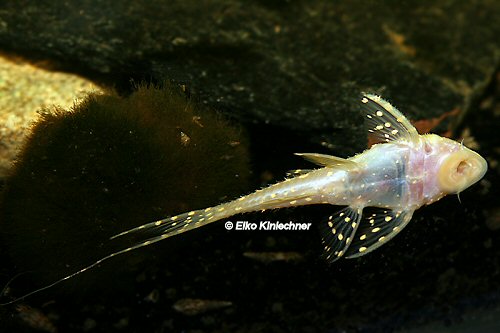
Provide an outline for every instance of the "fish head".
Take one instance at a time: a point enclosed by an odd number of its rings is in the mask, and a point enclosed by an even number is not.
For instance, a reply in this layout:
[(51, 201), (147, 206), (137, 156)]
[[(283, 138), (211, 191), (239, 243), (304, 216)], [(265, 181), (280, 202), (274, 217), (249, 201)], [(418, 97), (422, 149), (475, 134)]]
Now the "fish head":
[(480, 154), (466, 147), (461, 143), (433, 134), (427, 134), (424, 146), (424, 150), (432, 155), (431, 160), (434, 164), (437, 178), (437, 185), (442, 192), (446, 194), (457, 194), (479, 181), (485, 174), (487, 170), (487, 162)]

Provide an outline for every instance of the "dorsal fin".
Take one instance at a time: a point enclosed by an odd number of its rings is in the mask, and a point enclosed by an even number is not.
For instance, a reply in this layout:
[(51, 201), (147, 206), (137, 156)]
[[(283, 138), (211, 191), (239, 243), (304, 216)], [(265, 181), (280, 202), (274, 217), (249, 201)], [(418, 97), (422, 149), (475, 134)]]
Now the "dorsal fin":
[(300, 156), (309, 161), (318, 165), (326, 167), (335, 168), (353, 168), (357, 166), (356, 162), (351, 160), (333, 156), (324, 154), (312, 153), (295, 153), (295, 155)]
[(364, 115), (365, 121), (369, 134), (370, 142), (377, 143), (383, 143), (402, 139), (409, 142), (417, 142), (419, 134), (415, 128), (404, 115), (388, 102), (376, 95), (368, 94), (364, 94), (361, 98), (361, 105)]

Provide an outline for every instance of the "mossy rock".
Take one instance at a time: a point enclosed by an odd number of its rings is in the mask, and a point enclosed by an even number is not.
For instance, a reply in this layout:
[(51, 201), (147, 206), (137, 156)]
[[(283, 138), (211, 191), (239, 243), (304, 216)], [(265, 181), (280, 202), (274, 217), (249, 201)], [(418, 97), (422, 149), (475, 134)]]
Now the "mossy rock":
[[(0, 223), (5, 245), (17, 272), (25, 272), (39, 285), (52, 282), (84, 266), (114, 250), (107, 245), (110, 236), (141, 224), (193, 209), (203, 208), (246, 192), (249, 172), (249, 161), (245, 142), (241, 130), (211, 111), (194, 104), (179, 91), (168, 85), (164, 88), (143, 86), (126, 98), (111, 93), (90, 95), (70, 111), (57, 110), (53, 112), (46, 110), (35, 125), (5, 185), (0, 212)], [(115, 264), (107, 265), (100, 272), (112, 278), (118, 278), (116, 269), (123, 271), (127, 265), (118, 259)], [(134, 244), (120, 244), (126, 247)]]

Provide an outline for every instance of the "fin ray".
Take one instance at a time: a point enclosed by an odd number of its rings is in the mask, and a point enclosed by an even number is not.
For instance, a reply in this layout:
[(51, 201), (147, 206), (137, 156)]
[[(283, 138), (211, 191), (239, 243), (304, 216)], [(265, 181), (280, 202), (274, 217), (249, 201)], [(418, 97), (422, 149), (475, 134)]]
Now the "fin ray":
[(346, 258), (356, 258), (364, 255), (378, 248), (386, 243), (394, 237), (408, 224), (412, 217), (413, 211), (398, 211), (383, 209), (378, 209), (378, 212), (364, 217), (361, 221), (358, 231), (350, 247), (346, 252)]
[(294, 169), (296, 170), (291, 170), (287, 172), (287, 177), (294, 177), (306, 174), (314, 170), (310, 169)]
[(389, 103), (377, 95), (369, 94), (363, 94), (361, 101), (361, 107), (364, 114), (365, 123), (368, 130), (370, 139), (375, 143), (382, 143), (402, 139), (411, 142), (417, 142), (419, 134), (415, 128), (403, 114)]
[[(211, 211), (201, 210), (193, 211), (174, 216), (148, 223), (125, 231), (111, 237), (110, 240), (129, 235), (140, 235), (144, 241), (150, 241), (153, 239), (159, 238), (164, 239), (176, 234), (179, 229), (185, 229), (184, 231), (190, 230), (211, 222), (215, 222), (217, 220)], [(148, 238), (141, 235), (148, 235), (148, 232), (152, 236)]]
[(300, 156), (307, 160), (320, 166), (327, 167), (335, 168), (342, 167), (353, 168), (357, 166), (356, 162), (351, 160), (325, 154), (311, 153), (295, 153), (295, 155)]
[(332, 262), (342, 257), (349, 247), (353, 239), (360, 222), (362, 214), (362, 209), (360, 208), (346, 207), (330, 216), (327, 223), (321, 223), (321, 230), (323, 234), (322, 239), (325, 251), (325, 256), (328, 261)]

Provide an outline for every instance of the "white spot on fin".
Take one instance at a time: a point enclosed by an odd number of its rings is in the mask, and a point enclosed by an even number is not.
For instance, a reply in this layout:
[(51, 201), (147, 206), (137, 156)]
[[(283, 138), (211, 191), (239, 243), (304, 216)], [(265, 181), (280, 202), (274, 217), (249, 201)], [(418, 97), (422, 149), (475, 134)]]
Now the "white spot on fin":
[(365, 115), (365, 123), (370, 137), (374, 143), (388, 142), (394, 140), (402, 139), (411, 142), (416, 142), (418, 139), (418, 133), (414, 126), (410, 123), (404, 115), (389, 103), (378, 96), (370, 94), (366, 94), (362, 98), (361, 108)]
[(321, 223), (321, 229), (323, 237), (323, 244), (326, 252), (325, 253), (326, 259), (330, 261), (335, 261), (344, 255), (348, 249), (353, 239), (362, 216), (362, 209), (358, 208), (347, 207), (329, 217), (328, 223)]
[(366, 254), (376, 249), (384, 244), (400, 232), (407, 224), (411, 219), (413, 211), (396, 211), (374, 208), (376, 212), (362, 219), (358, 231), (361, 236), (354, 239), (350, 247), (347, 249), (345, 254), (346, 258), (355, 258)]

